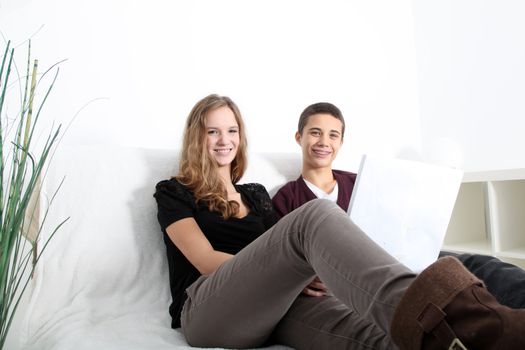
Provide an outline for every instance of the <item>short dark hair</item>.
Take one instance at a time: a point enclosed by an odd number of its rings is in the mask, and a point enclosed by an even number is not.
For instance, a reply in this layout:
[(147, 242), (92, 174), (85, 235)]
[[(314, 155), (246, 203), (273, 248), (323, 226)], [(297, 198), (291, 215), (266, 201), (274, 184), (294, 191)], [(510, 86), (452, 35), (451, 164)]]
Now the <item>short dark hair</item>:
[(310, 105), (304, 109), (300, 116), (298, 124), (298, 132), (302, 135), (303, 130), (307, 123), (310, 117), (315, 114), (328, 114), (341, 121), (342, 125), (342, 137), (344, 137), (345, 127), (345, 121), (341, 112), (339, 108), (332, 104), (327, 102), (319, 102)]

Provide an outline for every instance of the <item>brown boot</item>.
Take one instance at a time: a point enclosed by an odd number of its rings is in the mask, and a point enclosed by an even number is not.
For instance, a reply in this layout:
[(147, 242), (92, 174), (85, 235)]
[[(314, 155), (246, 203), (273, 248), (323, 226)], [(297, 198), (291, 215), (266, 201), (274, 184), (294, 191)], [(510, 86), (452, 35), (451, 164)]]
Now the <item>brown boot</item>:
[(525, 309), (515, 310), (499, 304), (493, 296), (487, 291), (482, 282), (473, 275), (454, 257), (445, 257), (432, 264), (419, 275), (409, 287), (395, 311), (391, 326), (392, 340), (403, 350), (436, 349), (468, 349), (472, 350), (525, 349)]

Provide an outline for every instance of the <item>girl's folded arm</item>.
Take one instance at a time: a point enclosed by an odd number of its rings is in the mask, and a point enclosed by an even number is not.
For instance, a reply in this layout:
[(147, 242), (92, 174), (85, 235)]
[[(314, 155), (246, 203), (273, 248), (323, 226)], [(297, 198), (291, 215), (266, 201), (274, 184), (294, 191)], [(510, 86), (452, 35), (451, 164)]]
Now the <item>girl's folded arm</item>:
[(177, 221), (173, 223), (166, 228), (166, 232), (171, 240), (175, 245), (195, 268), (203, 275), (207, 275), (212, 273), (224, 262), (234, 256), (233, 255), (215, 250), (209, 241), (203, 233), (194, 218), (189, 217)]

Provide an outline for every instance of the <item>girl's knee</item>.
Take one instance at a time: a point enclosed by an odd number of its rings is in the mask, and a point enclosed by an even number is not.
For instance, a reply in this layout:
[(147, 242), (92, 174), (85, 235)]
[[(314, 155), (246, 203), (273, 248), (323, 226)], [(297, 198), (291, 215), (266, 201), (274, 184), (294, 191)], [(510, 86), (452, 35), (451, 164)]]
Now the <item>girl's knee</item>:
[(339, 208), (339, 206), (335, 203), (334, 202), (327, 199), (315, 199), (305, 204), (305, 206), (310, 206), (308, 207), (312, 209), (310, 210), (320, 210), (318, 211), (332, 210), (335, 208)]
[(343, 215), (347, 217), (343, 210), (335, 203), (329, 200), (325, 199), (316, 199), (304, 204), (302, 212), (299, 221), (310, 228), (314, 229), (316, 227), (325, 223), (327, 218), (334, 215), (338, 216)]

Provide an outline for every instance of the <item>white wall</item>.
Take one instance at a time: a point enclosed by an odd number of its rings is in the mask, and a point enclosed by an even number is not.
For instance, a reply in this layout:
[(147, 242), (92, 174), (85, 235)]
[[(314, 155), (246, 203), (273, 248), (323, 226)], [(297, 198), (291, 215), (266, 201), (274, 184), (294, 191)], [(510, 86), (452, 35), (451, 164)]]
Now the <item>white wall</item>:
[(18, 63), (23, 66), (26, 39), (33, 36), (33, 51), (43, 68), (65, 58), (58, 83), (46, 110), (46, 118), (67, 123), (81, 107), (94, 99), (79, 115), (68, 132), (65, 143), (113, 143), (151, 147), (178, 148), (183, 121), (192, 106), (200, 97), (212, 92), (230, 95), (240, 105), (248, 124), (251, 150), (299, 152), (292, 139), (298, 113), (309, 103), (325, 100), (339, 104), (348, 119), (349, 132), (343, 153), (353, 159), (348, 167), (355, 167), (357, 159), (362, 152), (385, 153), (415, 158), (422, 150), (427, 160), (456, 164), (468, 170), (525, 167), (525, 159), (522, 155), (525, 106), (521, 101), (525, 95), (525, 3), (519, 0), (405, 1), (328, 1), (323, 3), (310, 1), (152, 1), (96, 0), (88, 2), (57, 0), (0, 0), (0, 30), (18, 46)]
[(467, 170), (483, 170), (525, 167), (525, 139), (524, 135), (525, 128), (525, 2), (518, 0), (460, 0), (422, 1), (414, 0), (420, 104), (423, 143), (427, 159), (434, 160), (452, 156), (460, 166)]
[(143, 1), (108, 0), (76, 1), (64, 0), (0, 0), (0, 31), (18, 45), (22, 64), (25, 39), (33, 36), (33, 54), (39, 58), (43, 68), (65, 58), (69, 59), (61, 65), (61, 75), (47, 110), (46, 117), (67, 123), (83, 105), (94, 99), (79, 115), (68, 132), (65, 143), (114, 143), (137, 146), (179, 148), (183, 122), (192, 106), (201, 97), (214, 92), (231, 96), (239, 105), (246, 119), (251, 150), (300, 152), (293, 139), (298, 116), (306, 105), (323, 100), (335, 103), (344, 111), (349, 126), (344, 154), (352, 160), (344, 168), (356, 168), (360, 153), (369, 152), (391, 155), (417, 155), (421, 149), (415, 56), (414, 24), (411, 1), (277, 1), (179, 1), (165, 0)]

